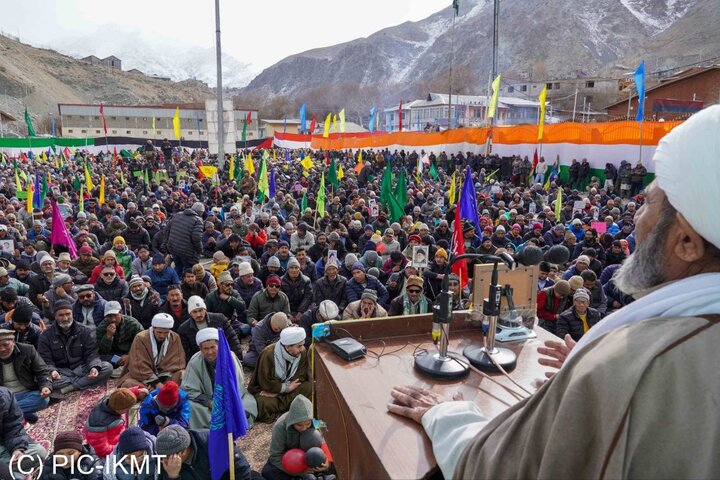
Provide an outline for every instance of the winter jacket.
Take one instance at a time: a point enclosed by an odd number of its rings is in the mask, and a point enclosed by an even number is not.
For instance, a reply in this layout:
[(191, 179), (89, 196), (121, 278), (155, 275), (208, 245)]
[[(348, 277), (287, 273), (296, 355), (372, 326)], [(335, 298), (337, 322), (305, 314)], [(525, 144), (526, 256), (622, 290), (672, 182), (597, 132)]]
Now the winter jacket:
[[(206, 319), (207, 327), (222, 329), (227, 339), (229, 347), (236, 355), (240, 360), (242, 357), (242, 351), (240, 342), (235, 331), (232, 327), (229, 320), (223, 315), (219, 313), (206, 313)], [(196, 335), (199, 330), (196, 322), (191, 317), (181, 324), (178, 330), (187, 359), (191, 358), (199, 349), (196, 343)]]
[(123, 319), (116, 331), (112, 339), (108, 339), (106, 335), (107, 323), (105, 319), (98, 325), (96, 332), (99, 353), (106, 355), (111, 354), (124, 355), (129, 353), (133, 341), (137, 334), (144, 330), (143, 326), (134, 317), (123, 315)]
[(252, 328), (251, 335), (251, 340), (249, 344), (248, 349), (243, 359), (243, 364), (244, 364), (250, 367), (255, 367), (258, 358), (261, 352), (269, 345), (278, 341), (280, 333), (272, 330), (270, 322), (270, 319), (274, 312), (268, 314)]
[(126, 297), (130, 303), (130, 315), (134, 318), (146, 329), (150, 327), (152, 319), (160, 310), (160, 301), (158, 298), (158, 303), (153, 303), (153, 294), (158, 293), (151, 289), (150, 288), (145, 298), (141, 301), (134, 298), (130, 292)]
[(282, 460), (283, 456), (289, 449), (300, 448), (300, 441), (301, 433), (294, 428), (294, 424), (313, 419), (312, 405), (309, 399), (302, 395), (298, 395), (293, 399), (288, 411), (280, 416), (273, 425), (268, 462), (280, 469), (284, 471)]
[(9, 313), (7, 313), (2, 316), (6, 322), (0, 324), (0, 330), (11, 330), (15, 332), (15, 341), (19, 344), (26, 344), (31, 345), (37, 348), (40, 335), (43, 331), (37, 325), (32, 322), (28, 324), (28, 328), (23, 332), (15, 331), (12, 322), (11, 317), (8, 317)]
[[(159, 477), (159, 473), (153, 467), (139, 473), (131, 473), (129, 470), (130, 461), (126, 460), (124, 469), (116, 465), (128, 452), (121, 452), (116, 445), (111, 454), (106, 457), (104, 462), (103, 477), (104, 480), (155, 480)], [(146, 449), (149, 455), (155, 454), (155, 446), (156, 440), (154, 436), (144, 430)]]
[[(48, 388), (52, 390), (52, 383), (50, 377), (50, 371), (45, 363), (40, 356), (35, 348), (31, 345), (16, 343), (12, 355), (12, 363), (15, 374), (19, 383), (25, 388), (30, 391), (38, 391), (44, 388)], [(4, 385), (3, 371), (0, 367), (0, 385)]]
[(152, 286), (160, 295), (162, 300), (164, 300), (167, 294), (167, 290), (170, 285), (180, 284), (180, 280), (176, 271), (166, 265), (165, 268), (159, 273), (152, 269), (147, 270), (144, 274), (150, 277)]
[(201, 239), (203, 231), (203, 222), (200, 216), (193, 210), (189, 208), (174, 216), (166, 227), (167, 231), (165, 245), (167, 251), (178, 257), (194, 261), (199, 259), (202, 254), (202, 244)]
[(384, 306), (388, 305), (388, 293), (386, 288), (378, 279), (371, 275), (366, 274), (365, 285), (358, 283), (354, 278), (350, 278), (345, 285), (345, 299), (347, 304), (361, 299), (362, 294), (365, 289), (370, 289), (376, 291), (378, 298), (377, 303)]
[(160, 307), (160, 313), (166, 313), (172, 316), (174, 320), (174, 325), (172, 330), (177, 332), (179, 328), (186, 320), (190, 319), (189, 313), (187, 309), (187, 304), (183, 299), (182, 304), (182, 310), (180, 315), (176, 315), (174, 311), (171, 308), (168, 302), (163, 303)]
[[(187, 463), (183, 463), (178, 480), (206, 480), (210, 478), (209, 441), (209, 430), (205, 429), (199, 429), (197, 430), (189, 430), (191, 441), (192, 453)], [(249, 480), (252, 478), (251, 467), (239, 447), (234, 446), (234, 454), (235, 480)], [(227, 470), (219, 480), (227, 480), (231, 477)], [(163, 480), (168, 478), (164, 470), (160, 477)]]
[(100, 296), (107, 301), (115, 301), (122, 302), (122, 299), (128, 295), (129, 291), (129, 287), (127, 282), (116, 275), (110, 285), (103, 280), (99, 281), (95, 284), (95, 294)]
[(287, 295), (289, 303), (289, 307), (292, 314), (299, 312), (301, 313), (307, 310), (312, 303), (313, 297), (312, 284), (309, 278), (304, 275), (300, 274), (296, 280), (292, 280), (287, 272), (281, 279), (281, 290)]
[[(93, 309), (93, 313), (92, 315), (94, 323), (87, 326), (93, 329), (104, 320), (104, 308), (106, 303), (107, 303), (105, 299), (101, 297), (96, 293), (96, 297)], [(82, 311), (83, 307), (79, 301), (76, 301), (73, 305), (72, 311), (74, 323), (85, 325), (85, 320)]]
[[(93, 270), (89, 279), (87, 283), (93, 284), (93, 285), (97, 283), (101, 275), (104, 264), (98, 264)], [(125, 271), (123, 267), (117, 260), (114, 266), (117, 277), (121, 279), (125, 279)]]
[(185, 391), (178, 389), (179, 396), (177, 404), (165, 412), (161, 411), (155, 399), (161, 389), (157, 388), (149, 393), (144, 400), (141, 405), (139, 413), (138, 424), (143, 430), (155, 436), (159, 433), (160, 429), (156, 422), (156, 416), (162, 415), (170, 420), (169, 425), (176, 424), (186, 429), (188, 428), (190, 415), (190, 402)]
[[(101, 458), (105, 457), (111, 453), (118, 442), (120, 436), (127, 426), (122, 415), (112, 410), (108, 404), (108, 398), (107, 396), (97, 403), (93, 408), (84, 425), (84, 433), (88, 444), (94, 448), (97, 456)], [(134, 395), (138, 395), (139, 391), (139, 387), (132, 387), (130, 389)]]
[(87, 263), (83, 263), (79, 257), (71, 263), (71, 266), (75, 268), (89, 278), (92, 274), (93, 270), (100, 262), (97, 258), (91, 256)]
[(274, 298), (270, 298), (265, 288), (254, 295), (251, 300), (247, 312), (247, 316), (248, 320), (259, 320), (269, 313), (282, 312), (286, 313), (289, 317), (291, 315), (288, 297), (284, 292), (280, 291), (279, 290)]
[(345, 296), (345, 292), (347, 280), (345, 277), (338, 275), (335, 280), (331, 282), (326, 276), (324, 276), (315, 282), (313, 292), (314, 302), (317, 306), (324, 300), (332, 300), (337, 306), (341, 312), (347, 304)]
[(150, 245), (151, 239), (149, 232), (145, 228), (141, 227), (135, 232), (133, 232), (128, 228), (122, 231), (121, 235), (125, 240), (126, 243), (131, 250), (135, 250), (141, 245)]
[(31, 440), (24, 428), (23, 414), (12, 392), (5, 387), (0, 387), (0, 443), (5, 449), (9, 456), (15, 449), (26, 449), (31, 442)]
[(38, 353), (47, 365), (51, 372), (60, 368), (74, 369), (81, 366), (91, 368), (99, 366), (101, 361), (98, 355), (98, 350), (93, 328), (73, 322), (67, 334), (63, 333), (57, 323), (52, 324), (41, 334), (39, 344)]
[(208, 312), (223, 314), (228, 320), (235, 320), (245, 323), (247, 319), (246, 312), (246, 307), (245, 303), (237, 291), (233, 290), (231, 291), (227, 300), (220, 300), (220, 289), (215, 289), (210, 294), (205, 297), (205, 301)]
[(72, 468), (63, 468), (54, 465), (53, 455), (49, 455), (45, 460), (42, 474), (39, 480), (97, 480), (101, 478), (99, 463), (99, 459), (96, 457), (94, 449), (90, 445), (84, 444), (80, 452), (79, 463)]
[(43, 273), (42, 273), (35, 276), (29, 280), (29, 290), (27, 296), (39, 309), (42, 309), (42, 305), (37, 301), (37, 295), (42, 294), (51, 288), (51, 280)]
[(237, 291), (245, 303), (246, 306), (249, 306), (252, 299), (255, 294), (263, 289), (261, 281), (257, 278), (253, 277), (253, 282), (249, 285), (245, 285), (242, 280), (243, 279), (237, 278), (234, 282), (233, 287), (235, 291)]
[[(556, 334), (558, 337), (563, 338), (566, 334), (570, 334), (574, 341), (578, 341), (585, 334), (583, 323), (579, 316), (576, 312), (574, 307), (571, 307), (560, 314), (560, 315), (557, 321)], [(600, 321), (601, 317), (600, 312), (593, 308), (588, 308), (586, 313), (587, 324), (591, 327)]]
[(144, 263), (138, 255), (133, 261), (131, 265), (131, 270), (132, 276), (137, 276), (139, 277), (145, 274), (146, 271), (151, 269), (152, 265), (152, 257), (149, 257)]

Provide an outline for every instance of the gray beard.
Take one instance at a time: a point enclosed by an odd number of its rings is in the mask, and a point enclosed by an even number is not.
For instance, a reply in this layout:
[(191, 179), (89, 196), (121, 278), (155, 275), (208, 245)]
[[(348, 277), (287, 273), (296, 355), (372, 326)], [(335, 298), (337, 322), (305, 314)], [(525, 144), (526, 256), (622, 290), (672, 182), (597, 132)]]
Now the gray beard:
[(673, 216), (668, 214), (667, 218), (660, 218), (657, 225), (653, 229), (645, 241), (637, 244), (637, 247), (633, 254), (628, 257), (619, 269), (615, 273), (613, 277), (616, 287), (626, 294), (639, 298), (650, 290), (666, 282), (664, 268), (664, 256), (663, 252)]

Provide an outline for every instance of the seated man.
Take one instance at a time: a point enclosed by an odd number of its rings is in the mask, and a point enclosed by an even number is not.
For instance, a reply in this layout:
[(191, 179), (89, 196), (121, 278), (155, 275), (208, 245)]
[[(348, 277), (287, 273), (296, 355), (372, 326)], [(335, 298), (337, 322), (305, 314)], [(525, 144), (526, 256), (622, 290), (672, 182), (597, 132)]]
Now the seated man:
[(568, 280), (559, 280), (555, 285), (542, 289), (537, 296), (537, 314), (539, 321), (539, 326), (556, 335), (557, 321), (560, 315), (567, 307), (571, 290)]
[(298, 325), (306, 330), (306, 339), (305, 344), (308, 348), (312, 342), (312, 325), (318, 323), (323, 323), (329, 321), (339, 320), (340, 311), (337, 305), (331, 300), (323, 300), (319, 305), (315, 305), (304, 313)]
[(20, 468), (15, 468), (15, 472), (28, 471), (33, 468), (39, 467), (47, 455), (45, 448), (33, 442), (24, 428), (23, 413), (13, 393), (5, 387), (0, 387), (0, 461), (8, 465), (22, 454)]
[(196, 335), (199, 330), (210, 327), (223, 329), (230, 348), (239, 358), (242, 358), (242, 351), (240, 342), (237, 335), (227, 319), (222, 314), (214, 313), (208, 313), (207, 308), (202, 298), (193, 295), (188, 302), (188, 308), (191, 318), (185, 321), (178, 330), (182, 343), (186, 359), (190, 358), (199, 351), (195, 341)]
[(32, 345), (16, 344), (14, 332), (7, 330), (0, 330), (0, 384), (13, 392), (26, 420), (31, 423), (35, 423), (37, 419), (35, 412), (47, 408), (52, 388), (49, 370)]
[(418, 276), (410, 276), (406, 282), (406, 286), (405, 293), (393, 299), (390, 304), (388, 312), (388, 316), (408, 315), (427, 313), (431, 311), (430, 303), (423, 293), (423, 279)]
[(308, 375), (308, 358), (304, 344), (306, 335), (305, 330), (300, 327), (288, 327), (281, 331), (279, 341), (265, 348), (258, 359), (257, 366), (250, 382), (248, 389), (255, 397), (258, 404), (258, 414), (257, 421), (266, 423), (274, 421), (278, 416), (287, 411), (294, 398), (299, 394), (311, 396), (312, 385)]
[(106, 265), (102, 267), (100, 276), (95, 285), (95, 290), (96, 294), (102, 297), (107, 301), (114, 301), (121, 302), (124, 297), (126, 297), (129, 292), (129, 287), (126, 281), (118, 276), (114, 266), (110, 265)]
[(343, 320), (352, 319), (361, 319), (387, 317), (388, 313), (382, 306), (378, 304), (378, 298), (375, 290), (367, 289), (363, 291), (360, 301), (359, 299), (348, 304), (343, 313)]
[(245, 303), (237, 291), (233, 290), (233, 280), (230, 272), (224, 271), (219, 276), (218, 288), (212, 291), (205, 299), (208, 311), (214, 313), (221, 313), (230, 321), (239, 338), (250, 335), (251, 328), (247, 321), (246, 309)]
[[(139, 322), (131, 316), (123, 315), (120, 303), (114, 301), (106, 302), (105, 309), (105, 318), (96, 329), (96, 335), (100, 357), (102, 360), (110, 362), (114, 366), (113, 378), (119, 378), (123, 368), (127, 363), (129, 351), (135, 338), (143, 329)], [(114, 361), (114, 357), (119, 357)]]
[(9, 330), (14, 332), (14, 338), (16, 343), (27, 344), (31, 345), (37, 348), (40, 336), (42, 332), (41, 328), (32, 322), (35, 315), (34, 306), (29, 301), (26, 303), (21, 303), (5, 314), (5, 323), (0, 324), (0, 329)]
[(11, 278), (6, 268), (0, 266), (0, 291), (1, 291), (7, 288), (12, 288), (16, 290), (19, 294), (24, 295), (28, 294), (29, 290), (29, 286), (26, 284), (15, 278)]
[(187, 395), (183, 390), (179, 389), (178, 384), (172, 381), (166, 381), (161, 387), (150, 392), (142, 403), (139, 414), (138, 425), (145, 431), (153, 435), (157, 435), (159, 431), (171, 425), (177, 425), (183, 428), (188, 428), (190, 413), (190, 406)]
[(152, 268), (144, 273), (149, 276), (152, 284), (152, 288), (158, 292), (163, 300), (164, 300), (168, 292), (168, 287), (171, 285), (179, 285), (180, 281), (176, 271), (168, 266), (165, 260), (165, 256), (157, 252), (152, 259)]
[(281, 278), (274, 274), (267, 277), (266, 288), (256, 293), (252, 298), (248, 307), (247, 316), (249, 324), (254, 327), (256, 323), (270, 313), (283, 312), (290, 317), (290, 311), (289, 300), (286, 294), (280, 290), (281, 286)]
[(42, 309), (43, 316), (51, 322), (53, 321), (53, 312), (55, 302), (62, 299), (72, 303), (76, 301), (76, 295), (73, 291), (73, 281), (69, 274), (56, 273), (51, 284), (51, 288), (42, 295), (39, 298)]
[(76, 288), (77, 296), (77, 300), (74, 304), (72, 310), (73, 318), (76, 323), (91, 327), (95, 332), (95, 327), (101, 323), (104, 318), (104, 310), (106, 301), (101, 297), (95, 293), (95, 287), (89, 283)]
[(112, 365), (100, 359), (94, 332), (91, 328), (79, 324), (73, 320), (71, 304), (63, 299), (56, 302), (54, 314), (55, 322), (40, 335), (38, 352), (49, 368), (53, 382), (53, 389), (58, 390), (63, 394), (76, 390), (83, 390), (103, 382), (109, 377), (113, 370)]
[[(162, 472), (158, 477), (164, 479), (181, 479), (210, 478), (209, 430), (205, 429), (195, 430), (187, 430), (177, 425), (172, 425), (162, 430), (157, 436), (156, 445), (156, 454), (162, 456), (161, 463)], [(253, 478), (251, 474), (251, 467), (239, 447), (234, 446), (234, 480), (249, 480)], [(231, 478), (228, 471), (219, 479), (224, 480)], [(219, 452), (213, 452), (213, 455), (219, 455)], [(227, 456), (227, 451), (222, 453)]]
[(153, 318), (160, 310), (160, 296), (157, 291), (152, 290), (140, 276), (133, 276), (128, 284), (130, 292), (123, 301), (127, 312), (141, 324), (145, 328), (149, 327)]
[[(214, 387), (215, 387), (215, 368), (218, 352), (218, 342), (219, 338), (218, 329), (214, 328), (206, 328), (199, 331), (196, 336), (196, 342), (200, 350), (189, 361), (183, 379), (181, 387), (187, 394), (190, 401), (190, 420), (189, 425), (190, 429), (206, 428), (210, 427)], [(230, 351), (235, 369), (238, 392), (241, 397), (245, 414), (248, 421), (248, 427), (252, 427), (254, 420), (257, 415), (257, 403), (253, 395), (249, 394), (245, 385), (242, 366), (236, 355)]]
[(578, 288), (573, 295), (573, 306), (561, 313), (557, 321), (557, 330), (556, 335), (562, 339), (569, 333), (573, 340), (577, 341), (594, 325), (601, 320), (601, 314), (595, 309), (590, 307), (590, 293), (584, 288)]
[(364, 266), (360, 263), (356, 261), (351, 268), (352, 278), (347, 281), (345, 288), (345, 294), (347, 303), (359, 301), (364, 292), (368, 290), (374, 290), (377, 302), (383, 305), (387, 305), (388, 299), (388, 292), (384, 285), (376, 278), (371, 275), (366, 274)]
[(128, 360), (120, 377), (116, 383), (121, 387), (129, 388), (136, 386), (146, 386), (152, 389), (168, 380), (180, 383), (186, 364), (185, 355), (179, 335), (171, 330), (174, 322), (173, 318), (169, 314), (160, 313), (155, 315), (148, 330), (141, 331), (133, 341), (128, 356)]
[(247, 351), (243, 357), (243, 364), (251, 368), (255, 368), (258, 357), (267, 346), (278, 341), (280, 333), (283, 329), (291, 325), (289, 318), (284, 312), (268, 313), (252, 330), (250, 343)]
[(165, 303), (162, 304), (159, 312), (168, 314), (173, 318), (174, 322), (172, 329), (173, 331), (177, 332), (179, 328), (186, 320), (190, 319), (186, 301), (183, 298), (181, 289), (179, 284), (172, 285), (167, 288), (167, 294)]
[(190, 297), (195, 296), (199, 296), (200, 298), (204, 298), (208, 295), (209, 291), (207, 286), (201, 282), (197, 280), (195, 272), (191, 267), (184, 270), (182, 278), (181, 288), (184, 300), (189, 300)]

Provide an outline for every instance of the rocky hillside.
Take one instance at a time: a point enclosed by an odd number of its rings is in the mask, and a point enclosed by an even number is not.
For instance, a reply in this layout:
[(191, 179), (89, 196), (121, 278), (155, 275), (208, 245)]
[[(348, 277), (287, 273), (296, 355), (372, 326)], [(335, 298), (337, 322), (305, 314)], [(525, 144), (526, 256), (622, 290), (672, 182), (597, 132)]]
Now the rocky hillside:
[[(572, 77), (579, 71), (586, 75), (599, 74), (617, 63), (639, 57), (646, 58), (650, 67), (674, 67), (704, 52), (706, 59), (710, 51), (720, 55), (720, 31), (717, 27), (720, 16), (720, 2), (716, 0), (504, 0), (501, 4), (499, 69), (509, 77), (525, 79)], [(284, 96), (299, 103), (315, 100), (320, 89), (325, 91), (325, 99), (335, 96), (331, 89), (341, 87), (345, 95), (361, 101), (378, 94), (384, 103), (396, 101), (401, 96), (419, 96), (427, 93), (429, 85), (447, 83), (453, 13), (448, 7), (423, 20), (405, 23), (347, 43), (300, 53), (284, 59), (260, 73), (242, 93), (250, 97)], [(455, 23), (455, 60), (458, 89), (475, 92), (486, 87), (492, 59), (492, 0), (460, 0), (460, 14)]]
[[(80, 61), (51, 50), (34, 48), (0, 35), (0, 95), (0, 109), (6, 111), (20, 119), (26, 105), (35, 122), (42, 124), (50, 112), (57, 113), (57, 103), (83, 103), (156, 104), (176, 102), (183, 103), (201, 101), (213, 97), (213, 92), (203, 83), (195, 81), (174, 82), (155, 79), (145, 76), (118, 71)], [(11, 130), (17, 129), (24, 134), (24, 126), (21, 121), (4, 127)]]

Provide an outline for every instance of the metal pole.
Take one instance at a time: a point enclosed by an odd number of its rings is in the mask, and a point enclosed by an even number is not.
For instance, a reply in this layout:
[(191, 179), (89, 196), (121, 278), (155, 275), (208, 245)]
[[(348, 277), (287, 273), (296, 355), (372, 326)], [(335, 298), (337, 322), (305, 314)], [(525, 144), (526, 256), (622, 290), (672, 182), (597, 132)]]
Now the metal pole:
[(224, 156), (224, 132), (223, 109), (222, 86), (222, 71), (221, 48), (220, 13), (220, 5), (219, 0), (215, 0), (216, 39), (216, 53), (217, 75), (217, 85), (216, 89), (218, 117), (218, 168), (221, 172), (223, 170), (225, 161)]
[(449, 87), (448, 110), (448, 130), (452, 128), (452, 85), (452, 71), (454, 59), (454, 39), (455, 21), (456, 15), (455, 10), (453, 7), (452, 12), (453, 17), (451, 35), (451, 49), (449, 79)]
[[(498, 64), (499, 24), (499, 20), (500, 0), (494, 0), (493, 28), (493, 39), (492, 62), (492, 73), (491, 77), (494, 81), (497, 77), (498, 73)], [(491, 124), (494, 126), (496, 114), (492, 119)]]
[(572, 121), (575, 122), (576, 114), (577, 99), (578, 93), (578, 89), (577, 82), (575, 88), (574, 103), (573, 112)]
[(631, 103), (632, 97), (632, 88), (630, 85), (628, 95), (629, 96), (628, 101), (628, 105), (627, 120), (630, 120)]

